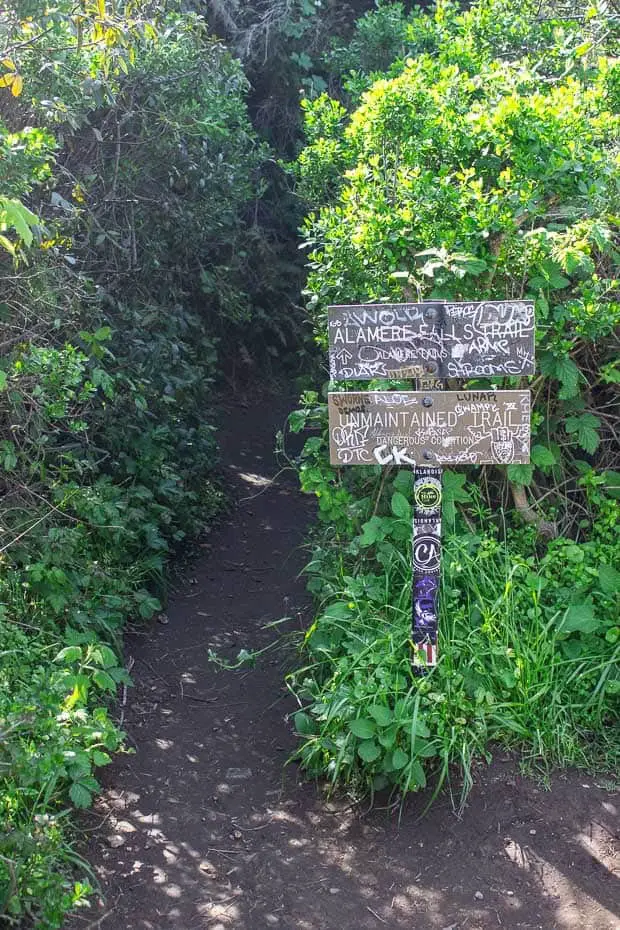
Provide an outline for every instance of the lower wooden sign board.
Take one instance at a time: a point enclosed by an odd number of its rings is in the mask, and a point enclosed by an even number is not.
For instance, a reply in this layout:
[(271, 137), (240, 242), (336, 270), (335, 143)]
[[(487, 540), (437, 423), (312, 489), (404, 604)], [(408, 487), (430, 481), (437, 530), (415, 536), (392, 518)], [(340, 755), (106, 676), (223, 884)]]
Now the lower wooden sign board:
[(506, 391), (394, 392), (390, 391), (334, 392), (328, 394), (330, 462), (335, 465), (394, 465), (497, 464), (528, 463), (530, 459), (530, 392), (526, 390)]

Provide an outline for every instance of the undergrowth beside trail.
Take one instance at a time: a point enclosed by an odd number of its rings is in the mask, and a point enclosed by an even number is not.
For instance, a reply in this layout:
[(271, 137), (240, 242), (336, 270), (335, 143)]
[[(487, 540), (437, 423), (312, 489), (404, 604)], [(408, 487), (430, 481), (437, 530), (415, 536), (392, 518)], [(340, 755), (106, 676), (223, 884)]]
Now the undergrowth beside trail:
[(378, 468), (362, 468), (363, 476), (347, 487), (325, 463), (326, 447), (318, 436), (308, 440), (300, 467), (302, 488), (318, 496), (320, 521), (312, 544), (313, 554), (307, 569), (309, 588), (317, 600), (317, 617), (306, 633), (298, 665), (287, 680), (300, 706), (294, 722), (301, 741), (297, 757), (310, 774), (364, 793), (389, 788), (402, 795), (430, 784), (438, 791), (456, 765), (464, 800), (472, 784), (474, 760), (490, 759), (493, 744), (517, 750), (529, 768), (547, 772), (554, 766), (575, 765), (613, 771), (620, 760), (620, 736), (617, 725), (620, 702), (620, 654), (618, 545), (616, 536), (617, 502), (601, 485), (592, 490), (597, 526), (587, 543), (558, 538), (541, 551), (532, 528), (510, 529), (502, 512), (490, 512), (478, 495), (464, 489), (464, 475), (445, 472), (442, 586), (438, 666), (423, 678), (413, 677), (411, 663), (411, 583), (412, 471), (396, 469), (383, 479)]
[(99, 789), (97, 771), (124, 742), (112, 703), (130, 681), (122, 659), (122, 631), (128, 620), (146, 620), (160, 609), (167, 562), (177, 547), (207, 527), (223, 502), (212, 473), (218, 457), (213, 425), (214, 385), (225, 357), (254, 370), (291, 350), (297, 326), (289, 299), (299, 274), (282, 239), (289, 217), (270, 218), (287, 197), (268, 148), (253, 131), (246, 105), (248, 84), (240, 64), (208, 31), (203, 19), (174, 2), (159, 4), (17, 0), (0, 11), (0, 635), (0, 922), (8, 927), (31, 926), (56, 930), (68, 912), (91, 899), (97, 882), (74, 848), (71, 808), (89, 806)]

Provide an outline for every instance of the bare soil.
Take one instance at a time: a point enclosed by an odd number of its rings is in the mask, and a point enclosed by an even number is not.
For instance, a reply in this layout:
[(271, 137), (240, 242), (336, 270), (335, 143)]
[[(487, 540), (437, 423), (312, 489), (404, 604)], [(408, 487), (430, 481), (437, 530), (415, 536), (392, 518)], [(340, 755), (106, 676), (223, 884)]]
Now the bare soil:
[(498, 758), (480, 774), (461, 819), (456, 818), (447, 793), (420, 819), (427, 797), (413, 796), (399, 822), (397, 811), (360, 812), (345, 800), (327, 802), (318, 786), (303, 781), (295, 765), (284, 766), (296, 742), (286, 716), (294, 707), (283, 686), (283, 655), (267, 652), (253, 670), (222, 671), (207, 660), (209, 647), (230, 658), (242, 648), (259, 648), (275, 639), (264, 624), (287, 615), (289, 630), (308, 622), (310, 605), (299, 573), (308, 555), (301, 549), (311, 510), (290, 475), (275, 477), (274, 432), (283, 425), (290, 398), (270, 397), (233, 408), (222, 419), (223, 464), (237, 503), (231, 517), (215, 530), (159, 620), (125, 642), (135, 684), (122, 708), (131, 754), (122, 755), (103, 773), (106, 790), (84, 822), (88, 837), (83, 852), (94, 865), (104, 895), (100, 905), (70, 922), (73, 930), (100, 927), (104, 930), (267, 930), (379, 930), (383, 927), (406, 930), (614, 930), (620, 927), (617, 820), (618, 800), (605, 786), (578, 772), (559, 773), (549, 790), (521, 776), (512, 760)]

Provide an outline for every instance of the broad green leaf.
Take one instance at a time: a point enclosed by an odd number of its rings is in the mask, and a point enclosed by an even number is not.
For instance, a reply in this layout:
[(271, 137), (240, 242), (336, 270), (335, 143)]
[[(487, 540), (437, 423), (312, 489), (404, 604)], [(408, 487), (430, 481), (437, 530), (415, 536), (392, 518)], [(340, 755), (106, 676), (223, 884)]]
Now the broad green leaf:
[(447, 469), (443, 472), (442, 479), (443, 496), (444, 500), (450, 500), (462, 503), (467, 503), (472, 500), (470, 492), (466, 490), (464, 486), (468, 477), (464, 474)]
[(609, 470), (602, 473), (602, 476), (605, 482), (604, 487), (605, 493), (610, 497), (614, 499), (620, 499), (620, 472)]
[(363, 760), (367, 762), (374, 762), (381, 754), (381, 748), (373, 739), (368, 739), (360, 744), (358, 747), (358, 753)]
[(507, 471), (508, 479), (513, 483), (526, 486), (531, 484), (534, 471), (534, 466), (530, 464), (514, 464), (508, 466)]
[(71, 663), (82, 660), (82, 649), (76, 645), (68, 646), (64, 648), (55, 656), (54, 661), (56, 662)]
[(398, 748), (393, 752), (392, 759), (392, 765), (395, 770), (399, 770), (405, 767), (409, 761), (409, 757), (402, 749)]
[(532, 463), (538, 467), (543, 468), (551, 467), (556, 464), (556, 458), (553, 452), (548, 447), (541, 445), (533, 445), (530, 456)]
[(600, 436), (598, 432), (601, 422), (599, 418), (588, 412), (576, 416), (568, 417), (565, 422), (565, 429), (568, 434), (575, 434), (579, 444), (584, 450), (590, 454), (594, 453), (600, 443)]
[(430, 737), (431, 733), (428, 727), (422, 718), (419, 715), (416, 720), (414, 729), (413, 731), (415, 735), (424, 738)]
[(303, 711), (298, 711), (294, 716), (295, 728), (298, 733), (305, 736), (312, 735), (314, 731), (312, 719), (308, 714)]
[(117, 666), (118, 660), (116, 655), (112, 649), (105, 645), (101, 644), (97, 646), (96, 652), (98, 664), (99, 664), (106, 669)]
[(393, 489), (402, 493), (409, 499), (412, 490), (413, 480), (413, 473), (411, 469), (404, 469), (400, 469), (393, 482)]
[(395, 491), (392, 497), (391, 504), (391, 508), (394, 515), (399, 518), (410, 520), (412, 515), (411, 506), (406, 498), (402, 493)]
[(605, 564), (600, 564), (598, 572), (600, 585), (601, 589), (605, 594), (612, 595), (620, 593), (620, 572), (612, 566)]
[(37, 225), (39, 219), (18, 200), (14, 199), (0, 198), (0, 224), (9, 227), (14, 227), (23, 241), (28, 246), (32, 243), (33, 237), (31, 227)]
[(387, 707), (383, 705), (375, 705), (370, 707), (368, 711), (379, 727), (384, 727), (388, 726), (393, 722), (394, 718), (393, 712)]
[(362, 526), (362, 534), (359, 538), (359, 545), (363, 547), (367, 547), (373, 544), (377, 541), (385, 538), (385, 520), (379, 516), (374, 516)]
[(369, 739), (375, 734), (376, 728), (374, 721), (366, 718), (359, 718), (349, 722), (349, 730), (356, 736), (365, 740)]
[(116, 693), (116, 683), (112, 677), (106, 672), (102, 670), (96, 670), (92, 675), (94, 683), (102, 690), (107, 691), (113, 694)]
[(71, 799), (77, 808), (87, 808), (91, 805), (93, 796), (89, 788), (79, 782), (75, 782), (71, 786), (69, 793)]
[(561, 623), (561, 630), (567, 632), (578, 632), (587, 633), (592, 632), (599, 627), (599, 622), (595, 617), (592, 604), (587, 602), (578, 605), (574, 605), (568, 608)]
[(426, 785), (426, 777), (421, 763), (416, 759), (411, 762), (408, 778), (409, 785), (418, 788), (424, 788)]
[(379, 741), (384, 748), (391, 748), (395, 743), (400, 727), (397, 725), (393, 725), (383, 728), (378, 731), (377, 737)]
[(555, 377), (561, 382), (561, 388), (559, 392), (559, 398), (564, 400), (573, 398), (578, 394), (580, 377), (580, 371), (577, 365), (569, 356), (556, 358), (555, 371)]

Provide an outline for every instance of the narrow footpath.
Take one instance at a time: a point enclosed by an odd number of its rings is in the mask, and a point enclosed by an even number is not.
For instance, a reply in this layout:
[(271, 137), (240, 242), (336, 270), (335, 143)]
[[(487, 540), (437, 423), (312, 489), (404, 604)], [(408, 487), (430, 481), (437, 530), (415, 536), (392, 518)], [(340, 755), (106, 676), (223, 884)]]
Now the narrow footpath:
[(398, 812), (354, 810), (345, 799), (328, 803), (316, 785), (303, 782), (295, 766), (284, 766), (296, 742), (286, 717), (295, 707), (283, 686), (286, 652), (266, 652), (253, 670), (221, 671), (208, 658), (209, 648), (230, 661), (240, 650), (262, 648), (276, 637), (265, 625), (289, 617), (278, 629), (298, 629), (309, 619), (309, 605), (299, 573), (308, 555), (301, 548), (313, 505), (298, 492), (292, 475), (277, 476), (273, 439), (293, 401), (283, 396), (236, 406), (222, 415), (221, 452), (237, 507), (213, 533), (171, 599), (165, 615), (125, 641), (134, 681), (122, 708), (131, 754), (123, 755), (101, 773), (106, 791), (83, 821), (89, 839), (84, 854), (94, 866), (104, 897), (103, 903), (69, 922), (71, 930), (336, 930), (618, 930), (620, 922), (618, 879), (617, 800), (606, 785), (596, 784), (584, 773), (569, 773), (554, 779), (552, 791), (519, 776), (511, 760), (499, 758), (480, 777), (461, 821), (454, 816), (447, 794), (420, 820), (426, 798), (414, 796), (399, 823)]

